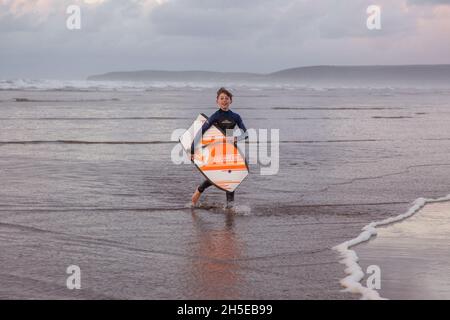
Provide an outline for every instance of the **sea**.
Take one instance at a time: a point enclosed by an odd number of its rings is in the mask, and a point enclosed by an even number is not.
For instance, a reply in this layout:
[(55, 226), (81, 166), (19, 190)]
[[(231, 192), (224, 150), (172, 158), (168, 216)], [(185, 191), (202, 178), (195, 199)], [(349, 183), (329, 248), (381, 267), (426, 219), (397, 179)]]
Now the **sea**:
[[(0, 82), (0, 299), (358, 299), (364, 296), (362, 291), (346, 292), (340, 281), (348, 275), (335, 246), (358, 236), (367, 224), (403, 214), (420, 198), (437, 199), (450, 194), (450, 88), (370, 87), (310, 87), (297, 85), (210, 83), (74, 81), (14, 79)], [(258, 159), (250, 163), (250, 174), (237, 189), (234, 208), (226, 209), (224, 192), (213, 187), (206, 190), (195, 208), (190, 205), (192, 194), (204, 178), (191, 163), (174, 160), (174, 154), (181, 157), (178, 138), (200, 113), (210, 115), (216, 111), (216, 92), (223, 85), (233, 92), (232, 110), (240, 114), (247, 128), (257, 133), (259, 140), (243, 144), (244, 149), (257, 144)], [(399, 276), (392, 298), (408, 298)], [(448, 276), (429, 269), (422, 271), (436, 283)], [(448, 244), (435, 254), (449, 255)], [(267, 136), (267, 147), (263, 148), (264, 140), (259, 134)]]

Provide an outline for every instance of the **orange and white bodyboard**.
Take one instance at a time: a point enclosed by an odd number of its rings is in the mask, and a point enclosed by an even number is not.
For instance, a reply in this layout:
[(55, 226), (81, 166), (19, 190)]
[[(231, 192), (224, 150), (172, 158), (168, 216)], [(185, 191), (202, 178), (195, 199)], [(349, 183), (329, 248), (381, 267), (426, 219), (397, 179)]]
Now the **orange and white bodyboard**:
[[(232, 140), (226, 138), (225, 134), (219, 129), (213, 125), (204, 133), (201, 141), (196, 147), (194, 155), (194, 163), (204, 176), (217, 187), (225, 191), (233, 192), (247, 176), (249, 172), (245, 159), (237, 146), (235, 146)], [(201, 114), (197, 118), (194, 123), (180, 138), (180, 142), (186, 152), (190, 155), (190, 150), (193, 140), (207, 119), (205, 115)]]

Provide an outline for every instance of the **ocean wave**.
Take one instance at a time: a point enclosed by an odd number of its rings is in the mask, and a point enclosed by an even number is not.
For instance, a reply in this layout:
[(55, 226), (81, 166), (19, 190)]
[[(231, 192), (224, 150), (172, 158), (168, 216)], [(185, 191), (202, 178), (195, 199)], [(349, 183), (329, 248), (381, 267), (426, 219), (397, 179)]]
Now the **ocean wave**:
[(360, 86), (318, 85), (307, 85), (299, 83), (282, 82), (244, 81), (225, 81), (223, 82), (211, 81), (207, 79), (199, 81), (132, 81), (82, 80), (61, 80), (39, 79), (8, 79), (6, 80), (0, 80), (0, 91), (30, 91), (97, 92), (112, 92), (116, 91), (135, 92), (150, 92), (156, 90), (178, 90), (182, 89), (196, 91), (201, 91), (207, 89), (215, 89), (222, 86), (228, 87), (231, 89), (241, 89), (256, 92), (255, 97), (265, 97), (258, 92), (266, 90), (297, 91), (307, 97), (309, 93), (314, 96), (323, 94), (324, 93), (328, 96), (333, 93), (342, 91), (359, 92), (366, 92), (371, 95), (386, 95), (390, 96), (396, 94), (421, 94), (424, 92), (440, 94), (450, 94), (450, 89), (444, 88), (425, 88), (383, 87)]
[(377, 227), (384, 226), (401, 221), (412, 216), (416, 213), (428, 203), (433, 203), (450, 201), (450, 195), (446, 196), (441, 198), (435, 199), (419, 198), (415, 200), (407, 212), (394, 217), (389, 218), (379, 221), (373, 222), (363, 227), (362, 232), (357, 237), (342, 243), (334, 247), (333, 250), (337, 251), (342, 258), (340, 262), (346, 266), (345, 272), (349, 275), (340, 281), (341, 285), (345, 288), (344, 291), (352, 293), (360, 294), (362, 299), (375, 300), (386, 299), (381, 297), (377, 291), (373, 289), (364, 286), (361, 282), (365, 275), (361, 267), (358, 263), (359, 259), (355, 251), (349, 248), (370, 240), (373, 236), (377, 235)]
[[(127, 145), (136, 145), (143, 144), (141, 145), (152, 144), (174, 144), (179, 142), (177, 141), (98, 141), (76, 140), (19, 140), (15, 141), (0, 141), (0, 145), (22, 145), (45, 144), (96, 144)], [(366, 139), (357, 140), (351, 139), (353, 140), (288, 140), (276, 142), (268, 142), (266, 143), (295, 144), (304, 144), (327, 143), (338, 143), (361, 142), (371, 142), (390, 141), (388, 140)], [(246, 141), (245, 144), (251, 144), (255, 143), (259, 144), (259, 142)]]
[(414, 117), (408, 116), (372, 116), (373, 119), (410, 119)]
[(337, 140), (290, 140), (280, 141), (280, 143), (295, 143), (304, 144), (323, 143), (338, 143), (357, 142), (377, 142), (386, 141), (390, 141), (392, 140), (372, 139), (341, 139)]
[(105, 121), (127, 120), (188, 120), (192, 118), (184, 117), (88, 117), (32, 117), (1, 117), (0, 120), (36, 120), (41, 121), (39, 120), (48, 121), (100, 121), (107, 120)]
[(115, 101), (119, 101), (121, 100), (117, 98), (103, 99), (63, 99), (65, 100), (57, 99), (51, 99), (53, 100), (45, 99), (39, 99), (19, 98), (14, 98), (14, 100), (12, 101), (19, 102), (44, 102), (48, 103), (57, 102), (98, 102)]
[(197, 90), (207, 88), (214, 88), (215, 84), (188, 83), (184, 82), (143, 82), (121, 81), (100, 81), (78, 80), (61, 80), (31, 79), (16, 79), (12, 80), (0, 80), (0, 90), (19, 91), (51, 91), (96, 92), (101, 91), (110, 92), (119, 91), (140, 92), (151, 91), (155, 89), (180, 89), (180, 88)]
[(405, 108), (395, 107), (273, 107), (270, 109), (277, 110), (357, 110), (400, 110)]
[(144, 145), (157, 144), (170, 144), (179, 143), (176, 141), (96, 141), (74, 140), (31, 140), (27, 141), (0, 141), (0, 145), (23, 145), (46, 144), (100, 144), (127, 145), (136, 145), (140, 144)]

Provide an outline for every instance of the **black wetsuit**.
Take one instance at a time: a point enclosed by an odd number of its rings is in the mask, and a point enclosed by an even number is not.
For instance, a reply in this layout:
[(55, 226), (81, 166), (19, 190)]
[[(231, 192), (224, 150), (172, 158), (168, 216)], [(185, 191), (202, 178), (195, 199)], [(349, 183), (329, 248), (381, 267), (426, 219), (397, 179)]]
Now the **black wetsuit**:
[[(201, 138), (206, 131), (213, 125), (217, 126), (229, 136), (232, 132), (236, 125), (246, 134), (237, 137), (237, 140), (247, 139), (247, 130), (239, 114), (236, 113), (230, 110), (226, 111), (219, 109), (203, 124), (201, 134), (199, 130), (199, 132), (195, 138), (191, 146), (191, 154), (194, 155), (195, 145)], [(205, 189), (211, 186), (212, 184), (209, 180), (205, 180), (198, 188), (198, 191), (202, 193)], [(234, 201), (234, 192), (226, 192), (227, 202)]]

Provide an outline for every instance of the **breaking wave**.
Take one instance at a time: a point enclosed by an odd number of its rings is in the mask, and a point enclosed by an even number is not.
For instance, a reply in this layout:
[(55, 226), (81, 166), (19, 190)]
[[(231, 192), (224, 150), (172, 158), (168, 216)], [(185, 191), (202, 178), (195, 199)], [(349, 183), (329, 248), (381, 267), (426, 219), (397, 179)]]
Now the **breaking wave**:
[(384, 226), (401, 221), (412, 216), (416, 213), (428, 203), (432, 203), (450, 201), (450, 194), (448, 196), (436, 199), (417, 198), (408, 211), (400, 215), (371, 223), (362, 228), (362, 232), (357, 237), (342, 243), (332, 248), (339, 253), (342, 258), (340, 262), (346, 266), (345, 272), (348, 276), (340, 281), (341, 285), (345, 288), (344, 291), (359, 294), (361, 295), (362, 299), (373, 300), (378, 300), (383, 299), (377, 291), (364, 286), (361, 282), (365, 274), (361, 267), (358, 263), (359, 259), (355, 251), (349, 248), (370, 240), (373, 236), (377, 235), (377, 227)]

